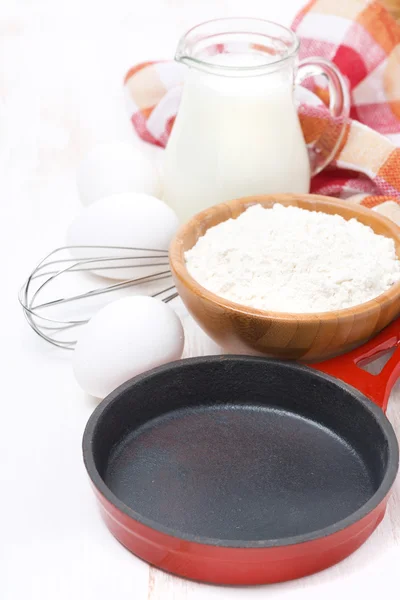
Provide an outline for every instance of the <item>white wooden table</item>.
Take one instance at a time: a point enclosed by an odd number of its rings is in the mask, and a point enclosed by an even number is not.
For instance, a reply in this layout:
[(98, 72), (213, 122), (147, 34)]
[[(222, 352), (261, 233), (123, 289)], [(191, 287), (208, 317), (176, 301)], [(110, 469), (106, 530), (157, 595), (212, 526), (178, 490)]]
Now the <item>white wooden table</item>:
[[(207, 586), (175, 578), (150, 567), (133, 556), (115, 541), (99, 518), (81, 459), (81, 435), (95, 402), (80, 391), (72, 375), (69, 353), (49, 347), (28, 329), (17, 302), (17, 289), (37, 260), (63, 242), (65, 228), (79, 208), (74, 176), (77, 162), (94, 143), (107, 140), (135, 140), (123, 103), (121, 82), (126, 70), (139, 60), (172, 57), (178, 37), (191, 25), (217, 16), (259, 16), (289, 24), (302, 0), (111, 0), (37, 0), (30, 2), (2, 0), (0, 7), (0, 146), (1, 232), (3, 291), (1, 298), (1, 373), (2, 381), (0, 435), (0, 599), (6, 600), (173, 600), (287, 598), (302, 599), (400, 597), (400, 480), (396, 485), (385, 520), (368, 542), (348, 560), (322, 573), (287, 584), (242, 589)], [(180, 308), (186, 332), (185, 356), (214, 353), (217, 349)], [(400, 437), (400, 406), (393, 397), (388, 414)], [(162, 151), (148, 146), (146, 150), (158, 161)]]

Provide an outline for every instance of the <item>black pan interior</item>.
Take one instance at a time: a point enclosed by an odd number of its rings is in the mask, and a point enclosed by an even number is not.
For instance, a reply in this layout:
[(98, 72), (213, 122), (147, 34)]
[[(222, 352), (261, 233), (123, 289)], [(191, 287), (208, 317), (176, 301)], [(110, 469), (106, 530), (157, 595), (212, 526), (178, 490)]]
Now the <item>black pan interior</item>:
[(141, 520), (188, 539), (210, 538), (237, 544), (302, 536), (334, 525), (359, 509), (378, 491), (388, 468), (390, 456), (387, 430), (390, 426), (371, 403), (354, 390), (314, 371), (294, 364), (247, 357), (210, 357), (179, 362), (137, 379), (122, 389), (100, 409), (93, 429), (91, 446), (97, 471), (109, 490)]

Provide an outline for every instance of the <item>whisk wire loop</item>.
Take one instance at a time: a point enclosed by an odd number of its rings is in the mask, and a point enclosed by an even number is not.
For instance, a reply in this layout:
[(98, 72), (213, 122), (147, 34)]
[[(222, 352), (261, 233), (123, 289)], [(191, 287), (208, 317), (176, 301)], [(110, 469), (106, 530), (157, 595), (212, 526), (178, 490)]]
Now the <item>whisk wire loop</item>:
[[(53, 345), (64, 349), (73, 350), (77, 339), (71, 339), (64, 334), (88, 323), (93, 313), (84, 318), (67, 318), (66, 309), (70, 305), (133, 287), (153, 286), (162, 282), (162, 288), (148, 294), (167, 303), (178, 296), (172, 281), (167, 250), (163, 250), (116, 246), (92, 246), (65, 246), (55, 249), (42, 259), (28, 277), (19, 292), (19, 301), (23, 309), (25, 317), (33, 330), (43, 339)], [(61, 283), (68, 274), (88, 274), (101, 275), (103, 283), (104, 277), (111, 276), (115, 279), (119, 279), (110, 273), (117, 273), (118, 268), (121, 273), (135, 273), (133, 277), (121, 277), (116, 283), (108, 283), (77, 293), (66, 295), (51, 296), (53, 285)], [(61, 308), (65, 310), (65, 314), (58, 318), (51, 317), (45, 310)], [(42, 299), (46, 291), (50, 293), (50, 299)], [(143, 274), (144, 269), (150, 269), (151, 273)], [(140, 275), (136, 276), (136, 270)]]

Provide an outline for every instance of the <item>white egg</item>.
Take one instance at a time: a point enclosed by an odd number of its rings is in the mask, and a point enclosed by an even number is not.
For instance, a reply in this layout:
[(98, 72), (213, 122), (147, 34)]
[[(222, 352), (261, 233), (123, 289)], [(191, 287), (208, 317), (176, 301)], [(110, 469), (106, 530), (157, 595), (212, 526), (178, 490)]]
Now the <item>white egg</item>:
[[(162, 201), (152, 196), (140, 193), (125, 193), (105, 197), (82, 210), (72, 223), (67, 231), (66, 242), (68, 246), (120, 246), (130, 248), (139, 248), (164, 251), (164, 258), (161, 262), (169, 267), (166, 251), (178, 227), (179, 221), (173, 210)], [(138, 269), (124, 268), (106, 270), (100, 274), (117, 279), (126, 279), (138, 276)], [(104, 256), (104, 251), (84, 251), (85, 256)], [(81, 257), (84, 252), (72, 248), (71, 252), (74, 256)], [(124, 251), (112, 252), (112, 256), (127, 255)], [(140, 255), (156, 256), (160, 254), (146, 251)], [(143, 276), (149, 274), (149, 270), (143, 270), (139, 273)], [(137, 262), (130, 261), (132, 265), (136, 266)]]
[(109, 304), (99, 311), (84, 328), (74, 351), (73, 362), (74, 374), (81, 388), (89, 394), (102, 399), (122, 383), (143, 372), (165, 363), (179, 359), (182, 355), (184, 340), (182, 324), (172, 308), (159, 300), (144, 296), (122, 298)]
[(82, 204), (88, 205), (106, 196), (117, 193), (130, 192), (143, 192), (157, 197), (161, 195), (159, 176), (156, 168), (142, 150), (126, 142), (111, 142), (96, 145), (83, 160), (80, 165), (77, 172), (77, 185)]

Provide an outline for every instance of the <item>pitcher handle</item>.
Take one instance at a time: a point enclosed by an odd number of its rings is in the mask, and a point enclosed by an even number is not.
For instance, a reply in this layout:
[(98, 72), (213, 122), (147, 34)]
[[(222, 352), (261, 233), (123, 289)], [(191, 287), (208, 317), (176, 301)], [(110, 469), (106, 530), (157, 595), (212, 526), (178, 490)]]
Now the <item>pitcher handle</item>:
[[(329, 110), (333, 118), (340, 118), (345, 121), (349, 116), (350, 112), (350, 95), (348, 87), (344, 78), (340, 71), (331, 61), (318, 57), (312, 57), (300, 61), (295, 81), (296, 85), (300, 84), (306, 79), (310, 77), (323, 76), (327, 79), (329, 94)], [(328, 156), (323, 159), (313, 168), (312, 175), (316, 175), (326, 167), (329, 163), (333, 161), (340, 146), (346, 131), (346, 123), (344, 122), (334, 145)]]

